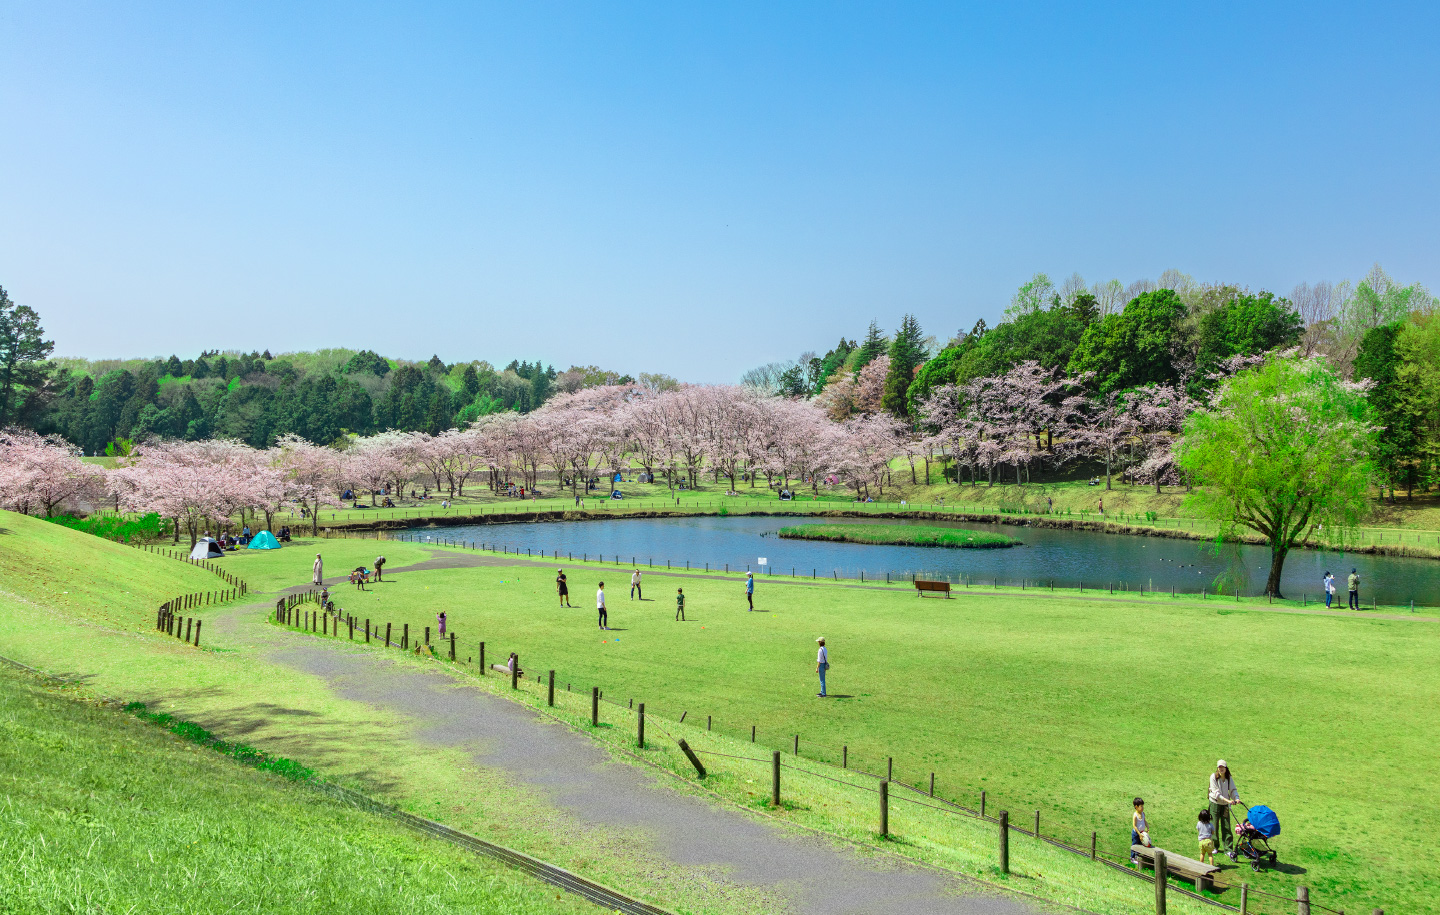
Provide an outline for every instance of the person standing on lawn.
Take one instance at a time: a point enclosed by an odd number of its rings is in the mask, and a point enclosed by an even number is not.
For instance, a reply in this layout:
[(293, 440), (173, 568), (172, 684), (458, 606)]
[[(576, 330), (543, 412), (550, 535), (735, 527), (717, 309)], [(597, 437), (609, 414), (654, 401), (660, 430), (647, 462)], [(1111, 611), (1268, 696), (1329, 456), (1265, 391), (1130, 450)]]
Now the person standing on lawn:
[(641, 585), (641, 572), (636, 568), (632, 573), (630, 581), (630, 596), (632, 600), (638, 598), (643, 600), (643, 595)]
[(442, 640), (446, 635), (447, 615), (443, 610), (437, 615), (438, 635)]
[(1325, 603), (1327, 610), (1331, 607), (1335, 592), (1335, 579), (1332, 573), (1327, 570), (1322, 581), (1322, 589), (1325, 595)]
[(677, 608), (675, 617), (676, 621), (685, 621), (684, 604), (685, 606), (685, 597), (683, 593), (683, 588), (677, 588)]
[(323, 585), (323, 562), (321, 554), (317, 553), (313, 567), (313, 584), (317, 585)]
[(1352, 571), (1348, 578), (1348, 608), (1354, 610), (1360, 610), (1359, 590), (1360, 580), (1356, 569), (1352, 567)]
[(753, 604), (754, 582), (753, 573), (747, 572), (746, 587), (746, 593), (749, 612), (754, 610)]
[(602, 630), (608, 630), (608, 619), (605, 600), (604, 585), (603, 581), (599, 583), (596, 595), (599, 628)]
[(1217, 761), (1215, 772), (1210, 775), (1208, 795), (1212, 826), (1216, 834), (1216, 849), (1230, 852), (1234, 857), (1230, 806), (1239, 802), (1238, 793), (1231, 773), (1225, 760), (1221, 759)]
[(568, 595), (568, 584), (566, 576), (562, 569), (557, 569), (557, 574), (556, 585), (561, 607), (571, 607)]
[(817, 668), (820, 684), (820, 691), (817, 695), (818, 699), (827, 697), (826, 678), (829, 665), (828, 660), (828, 653), (824, 636), (816, 639), (819, 648), (817, 654)]

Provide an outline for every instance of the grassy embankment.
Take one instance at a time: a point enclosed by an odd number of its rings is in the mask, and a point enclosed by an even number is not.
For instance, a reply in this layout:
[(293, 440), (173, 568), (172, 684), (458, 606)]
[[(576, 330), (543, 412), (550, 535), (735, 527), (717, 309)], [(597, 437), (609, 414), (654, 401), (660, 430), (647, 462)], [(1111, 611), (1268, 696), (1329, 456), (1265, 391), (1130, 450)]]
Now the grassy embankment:
[[(783, 908), (764, 889), (713, 883), (704, 869), (678, 865), (650, 852), (651, 837), (628, 828), (596, 825), (555, 809), (542, 791), (512, 784), (502, 773), (476, 766), (467, 753), (433, 745), (366, 701), (342, 698), (327, 681), (275, 663), (219, 626), (213, 648), (199, 651), (150, 633), (137, 613), (135, 626), (103, 626), (77, 621), (24, 595), (0, 594), (0, 651), (37, 666), (85, 675), (87, 688), (147, 701), (152, 709), (194, 721), (224, 737), (302, 761), (334, 783), (359, 788), (412, 811), (517, 848), (679, 911), (730, 915)], [(1016, 839), (1008, 884), (1019, 890), (1084, 905), (1089, 911), (1120, 914), (1146, 912), (1151, 891), (1145, 884), (1038, 843)], [(885, 845), (1001, 883), (993, 862), (994, 828), (905, 805), (896, 800), (896, 830), (911, 833)], [(856, 791), (786, 769), (786, 818), (875, 844), (873, 794), (856, 798)], [(305, 582), (314, 549), (323, 549), (329, 563), (342, 568), (373, 558), (374, 542), (349, 540), (299, 544), (280, 552), (239, 554), (226, 563), (258, 588)], [(106, 562), (131, 561), (157, 574), (168, 560), (63, 531), (65, 553)], [(753, 809), (764, 792), (764, 766), (736, 762), (712, 767), (726, 795)], [(417, 604), (443, 585), (440, 572), (397, 573), (391, 586), (408, 588)], [(617, 751), (625, 744), (624, 712), (611, 706), (598, 736)], [(743, 756), (755, 749), (742, 741), (691, 733), (693, 745)], [(395, 568), (428, 556), (430, 551), (407, 544), (386, 543), (385, 550)], [(671, 744), (645, 752), (650, 761), (679, 771), (682, 764)], [(482, 682), (462, 673), (461, 679), (481, 688), (504, 689), (497, 677)], [(396, 665), (437, 665), (392, 653)], [(16, 547), (0, 539), (0, 569)], [(1176, 912), (1202, 912), (1184, 900), (1171, 900)], [(652, 735), (672, 729), (663, 719), (651, 719)], [(0, 515), (13, 532), (25, 521)], [(568, 718), (578, 722), (584, 711), (571, 708)], [(342, 603), (360, 609), (341, 588)], [(32, 549), (31, 560), (54, 561)]]
[(949, 548), (1000, 548), (1019, 545), (1021, 541), (1003, 535), (963, 529), (917, 525), (850, 524), (842, 525), (809, 524), (779, 528), (780, 538), (792, 539), (830, 541), (878, 545), (895, 545)]
[(279, 913), (374, 912), (577, 913), (594, 907), (448, 844), (416, 835), (398, 824), (332, 800), (284, 776), (248, 767), (117, 709), (83, 701), (7, 666), (0, 665), (0, 857), (0, 898), (5, 912), (101, 911), (198, 912), (241, 910)]
[[(1430, 803), (1440, 772), (1431, 740), (1440, 715), (1427, 699), (1440, 685), (1433, 658), (1440, 645), (1440, 625), (1357, 615), (1348, 618), (1269, 612), (1267, 605), (1154, 597), (961, 591), (953, 601), (918, 600), (911, 591), (759, 581), (755, 613), (746, 613), (740, 576), (700, 579), (648, 574), (646, 602), (627, 601), (628, 568), (567, 562), (575, 609), (557, 609), (551, 569), (523, 566), (444, 570), (399, 577), (362, 594), (339, 588), (335, 601), (361, 619), (409, 624), (417, 636), (445, 608), (465, 659), (485, 639), (491, 661), (517, 650), (530, 673), (551, 669), (578, 693), (600, 685), (611, 699), (644, 701), (653, 720), (697, 722), (713, 715), (717, 731), (746, 742), (755, 723), (763, 750), (789, 748), (798, 732), (804, 757), (838, 764), (845, 744), (852, 764), (876, 773), (894, 756), (897, 778), (921, 785), (934, 770), (939, 794), (973, 806), (985, 789), (991, 810), (1041, 811), (1044, 828), (1081, 845), (1097, 830), (1102, 852), (1125, 853), (1130, 797), (1144, 795), (1156, 840), (1182, 853), (1195, 853), (1194, 822), (1216, 757), (1226, 757), (1238, 775), (1243, 799), (1274, 806), (1285, 824), (1280, 869), (1253, 877), (1226, 864), (1229, 876), (1293, 898), (1295, 884), (1307, 884), (1323, 904), (1346, 908), (1419, 906), (1440, 877), (1427, 837), (1440, 833), (1440, 815)], [(832, 701), (814, 700), (814, 638), (830, 640)], [(592, 594), (598, 580), (609, 581), (611, 633), (596, 632)], [(675, 587), (685, 587), (688, 623), (673, 621)], [(813, 806), (806, 815), (822, 822), (826, 813)]]

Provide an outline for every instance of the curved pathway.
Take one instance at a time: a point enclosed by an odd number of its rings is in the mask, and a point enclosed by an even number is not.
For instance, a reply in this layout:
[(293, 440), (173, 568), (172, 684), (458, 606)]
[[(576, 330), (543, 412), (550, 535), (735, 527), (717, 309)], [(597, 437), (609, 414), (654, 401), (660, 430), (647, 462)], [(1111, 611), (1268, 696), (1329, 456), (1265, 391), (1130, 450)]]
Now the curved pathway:
[[(710, 880), (763, 891), (787, 900), (794, 912), (857, 915), (904, 912), (919, 915), (1028, 915), (1041, 910), (1041, 904), (1010, 897), (961, 877), (866, 852), (667, 787), (645, 768), (614, 761), (601, 746), (521, 705), (477, 689), (464, 688), (447, 672), (398, 666), (386, 655), (341, 642), (295, 636), (269, 625), (261, 609), (251, 604), (214, 619), (215, 636), (222, 641), (237, 637), (260, 650), (267, 661), (322, 679), (337, 696), (383, 709), (410, 728), (412, 739), (422, 745), (464, 749), (478, 765), (503, 771), (512, 782), (540, 788), (553, 804), (583, 824), (639, 830), (651, 838), (649, 852), (684, 868), (702, 869)], [(445, 555), (387, 573), (512, 563), (487, 556)]]

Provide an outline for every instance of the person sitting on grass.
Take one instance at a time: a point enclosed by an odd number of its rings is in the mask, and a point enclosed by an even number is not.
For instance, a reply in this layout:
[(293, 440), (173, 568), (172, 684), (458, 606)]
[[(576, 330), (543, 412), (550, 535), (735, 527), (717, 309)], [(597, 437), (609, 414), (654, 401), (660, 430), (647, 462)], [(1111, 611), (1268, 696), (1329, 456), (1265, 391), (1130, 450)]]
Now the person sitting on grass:
[[(1137, 846), (1151, 847), (1144, 807), (1145, 803), (1143, 798), (1137, 797), (1133, 799), (1132, 830), (1131, 846)], [(1139, 864), (1139, 858), (1132, 848), (1131, 863), (1135, 865)]]
[(516, 652), (511, 652), (505, 666), (507, 672), (518, 677), (523, 678), (523, 670), (518, 668), (518, 656)]
[(1206, 808), (1198, 812), (1197, 828), (1200, 856), (1200, 862), (1213, 865), (1215, 848), (1214, 833), (1214, 828), (1210, 811)]

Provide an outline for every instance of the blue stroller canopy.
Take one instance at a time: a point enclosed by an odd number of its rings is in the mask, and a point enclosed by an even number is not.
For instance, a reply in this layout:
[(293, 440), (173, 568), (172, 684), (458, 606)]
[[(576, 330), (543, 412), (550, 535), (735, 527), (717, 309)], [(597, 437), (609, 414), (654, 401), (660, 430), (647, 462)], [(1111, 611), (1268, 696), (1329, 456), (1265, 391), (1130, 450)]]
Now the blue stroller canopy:
[(1281, 827), (1277, 815), (1268, 807), (1261, 805), (1249, 807), (1248, 820), (1264, 838), (1268, 839), (1277, 836), (1281, 833)]

